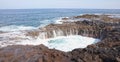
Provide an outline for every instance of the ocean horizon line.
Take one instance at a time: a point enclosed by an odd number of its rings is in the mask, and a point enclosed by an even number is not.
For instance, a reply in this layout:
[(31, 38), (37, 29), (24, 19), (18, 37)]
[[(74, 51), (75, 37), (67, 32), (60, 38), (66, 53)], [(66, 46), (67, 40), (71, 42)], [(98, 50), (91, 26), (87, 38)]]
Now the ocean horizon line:
[(114, 9), (110, 8), (4, 8), (0, 9), (1, 10), (29, 10), (33, 9), (31, 10), (35, 9), (33, 10), (37, 9), (35, 10), (44, 9), (80, 9), (93, 10), (120, 10), (120, 8), (118, 9), (116, 9), (112, 8)]

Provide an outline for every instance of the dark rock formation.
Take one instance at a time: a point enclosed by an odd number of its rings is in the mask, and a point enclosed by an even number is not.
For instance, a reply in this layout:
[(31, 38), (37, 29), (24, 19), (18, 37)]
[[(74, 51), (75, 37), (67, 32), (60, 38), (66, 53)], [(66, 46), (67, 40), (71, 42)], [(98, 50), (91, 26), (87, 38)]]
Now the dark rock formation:
[[(60, 51), (53, 49), (49, 49), (46, 47), (42, 45), (35, 46), (29, 45), (25, 45), (27, 46), (20, 45), (4, 47), (0, 49), (0, 62), (120, 62), (120, 19), (118, 22), (118, 20), (111, 23), (109, 20), (110, 18), (108, 19), (105, 19), (107, 18), (108, 18), (106, 14), (106, 16), (90, 15), (86, 15), (82, 16), (77, 16), (73, 18), (82, 18), (80, 17), (89, 18), (95, 18), (106, 17), (103, 21), (103, 18), (101, 22), (101, 20), (97, 20), (87, 21), (88, 20), (73, 22), (69, 23), (57, 24), (51, 24), (43, 28), (41, 28), (36, 32), (32, 31), (27, 34), (27, 36), (38, 36), (39, 32), (40, 34), (45, 33), (44, 35), (46, 38), (50, 38), (51, 37), (64, 35), (65, 36), (72, 34), (75, 35), (80, 35), (93, 37), (101, 39), (101, 42), (91, 45), (90, 45), (86, 48), (83, 49), (79, 48), (74, 50), (70, 52), (66, 52)], [(113, 19), (113, 18), (111, 19), (112, 21)], [(107, 20), (107, 23), (106, 21)]]
[[(120, 19), (116, 18), (111, 18), (107, 16), (109, 15), (88, 15), (88, 14), (81, 16), (77, 16), (69, 18), (63, 18), (63, 24), (50, 24), (44, 27), (39, 29), (39, 30), (34, 31), (30, 31), (25, 35), (34, 37), (39, 35), (37, 34), (42, 35), (39, 37), (44, 38), (52, 38), (58, 36), (62, 36), (77, 35), (81, 35), (91, 37), (98, 38), (102, 39), (104, 35), (103, 34), (105, 30), (106, 29), (110, 29), (114, 27), (118, 27), (120, 23), (119, 24)], [(73, 22), (64, 22), (64, 21), (68, 20), (76, 20), (77, 18), (77, 21)], [(90, 20), (91, 21), (84, 19), (86, 20), (79, 20), (79, 18), (89, 18)]]
[(71, 53), (73, 58), (74, 58), (75, 61), (76, 59), (76, 62), (80, 62), (78, 60), (79, 58), (83, 58), (81, 59), (85, 62), (120, 62), (120, 38), (119, 40), (120, 34), (120, 30), (119, 32), (120, 28), (113, 28), (115, 29), (111, 29), (111, 30), (106, 32), (105, 34), (105, 38), (100, 42), (96, 44), (92, 45), (90, 45), (86, 48), (82, 49), (76, 49), (71, 52), (69, 53)]
[(113, 28), (115, 29), (111, 29), (111, 30), (106, 32), (105, 34), (105, 38), (100, 42), (96, 44), (90, 45), (86, 48), (82, 49), (76, 49), (70, 52), (64, 52), (53, 49), (49, 49), (46, 47), (42, 45), (37, 46), (33, 46), (29, 45), (25, 46), (20, 45), (12, 46), (5, 47), (0, 49), (0, 62), (120, 62), (120, 35), (119, 31), (120, 32), (118, 28)]
[(53, 49), (49, 49), (46, 47), (42, 45), (36, 46), (31, 46), (29, 45), (25, 46), (20, 45), (16, 46), (8, 46), (6, 49), (6, 47), (1, 49), (0, 52), (0, 62), (70, 62), (69, 55), (68, 57), (67, 53), (61, 52)]

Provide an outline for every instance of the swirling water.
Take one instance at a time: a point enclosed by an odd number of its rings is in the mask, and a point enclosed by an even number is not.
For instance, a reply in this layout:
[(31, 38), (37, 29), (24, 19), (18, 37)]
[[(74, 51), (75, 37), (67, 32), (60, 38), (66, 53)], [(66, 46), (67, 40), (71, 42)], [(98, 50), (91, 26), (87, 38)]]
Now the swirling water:
[[(39, 27), (47, 25), (52, 23), (56, 23), (58, 19), (59, 20), (62, 17), (70, 17), (83, 14), (120, 14), (120, 10), (118, 9), (1, 9), (0, 12), (0, 32), (7, 32), (5, 33), (0, 33), (0, 46), (5, 46), (10, 45), (21, 44), (23, 45), (30, 44), (34, 45), (43, 44), (49, 47), (50, 48), (55, 48), (59, 50), (66, 51), (70, 51), (76, 48), (84, 48), (88, 45), (95, 43), (99, 41), (98, 39), (92, 38), (92, 39), (88, 37), (77, 36), (75, 35), (67, 37), (63, 36), (65, 37), (59, 37), (58, 39), (58, 37), (47, 40), (49, 39), (47, 39), (42, 42), (43, 40), (38, 38), (37, 39), (33, 39), (24, 35), (24, 33), (20, 31), (29, 30), (31, 30), (39, 28)], [(15, 38), (14, 40), (9, 40), (12, 39)], [(62, 47), (66, 47), (67, 48), (62, 48)], [(70, 39), (72, 40), (67, 40)], [(68, 46), (71, 45), (73, 46)], [(74, 39), (74, 43), (73, 41)]]

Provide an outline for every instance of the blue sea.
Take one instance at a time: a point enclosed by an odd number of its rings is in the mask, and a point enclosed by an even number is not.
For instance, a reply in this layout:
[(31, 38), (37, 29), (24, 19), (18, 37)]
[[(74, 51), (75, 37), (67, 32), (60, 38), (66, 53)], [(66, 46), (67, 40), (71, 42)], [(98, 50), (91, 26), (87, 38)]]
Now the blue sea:
[[(0, 47), (4, 47), (10, 45), (38, 45), (42, 44), (46, 46), (51, 49), (55, 49), (67, 52), (77, 48), (84, 48), (88, 46), (89, 45), (94, 44), (100, 41), (100, 39), (99, 39), (88, 37), (83, 36), (79, 35), (62, 36), (57, 36), (53, 38), (44, 39), (43, 37), (45, 37), (45, 32), (40, 32), (38, 36), (34, 38), (35, 37), (27, 36), (26, 34), (28, 31), (37, 32), (33, 30), (40, 30), (37, 28), (45, 26), (52, 23), (54, 24), (55, 23), (63, 17), (70, 17), (85, 14), (120, 14), (120, 9), (1, 9), (0, 12)], [(55, 31), (53, 30), (54, 35), (56, 35)]]
[(0, 12), (0, 27), (3, 26), (15, 25), (20, 26), (20, 25), (25, 26), (32, 26), (37, 27), (41, 25), (52, 23), (56, 22), (54, 21), (60, 18), (61, 17), (65, 17), (76, 16), (82, 14), (96, 14), (94, 13), (103, 14), (120, 14), (120, 10), (118, 9), (1, 9)]

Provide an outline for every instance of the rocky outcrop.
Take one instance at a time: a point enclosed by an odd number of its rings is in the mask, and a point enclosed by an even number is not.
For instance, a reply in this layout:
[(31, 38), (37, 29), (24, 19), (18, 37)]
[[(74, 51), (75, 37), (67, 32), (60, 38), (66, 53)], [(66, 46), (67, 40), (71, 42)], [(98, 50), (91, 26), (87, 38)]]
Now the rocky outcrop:
[(5, 47), (0, 49), (0, 62), (120, 62), (120, 37), (119, 39), (120, 35), (120, 30), (119, 30), (120, 28), (113, 28), (115, 29), (111, 29), (111, 30), (106, 32), (105, 34), (105, 38), (100, 42), (96, 44), (90, 45), (86, 48), (82, 49), (81, 48), (73, 50), (74, 51), (68, 52), (64, 52), (53, 49), (49, 49), (43, 45), (34, 46), (30, 45), (24, 46), (20, 45), (12, 46)]
[(120, 18), (114, 18), (110, 17), (113, 15), (107, 15), (103, 14), (101, 15), (89, 14), (85, 14), (81, 16), (75, 16), (70, 19), (74, 19), (73, 20), (84, 18), (92, 20), (99, 20), (109, 23), (115, 23), (120, 21)]
[(72, 55), (72, 56), (76, 62), (80, 62), (79, 61), (78, 59), (83, 58), (80, 60), (83, 60), (83, 62), (120, 62), (120, 38), (119, 40), (120, 34), (120, 28), (116, 28), (112, 29), (106, 32), (105, 34), (105, 38), (100, 42), (96, 44), (90, 45), (86, 48), (82, 49), (76, 49), (69, 53), (73, 54)]
[(43, 45), (35, 46), (26, 45), (28, 46), (17, 45), (19, 46), (9, 46), (6, 48), (2, 48), (0, 51), (0, 62), (70, 62), (70, 59), (67, 57), (70, 57), (66, 54), (68, 53), (61, 52), (53, 49), (49, 49)]
[[(114, 27), (118, 27), (120, 23), (119, 24), (120, 19), (116, 18), (111, 18), (107, 16), (109, 15), (90, 15), (86, 14), (86, 15), (71, 17), (72, 18), (62, 18), (62, 20), (63, 24), (50, 24), (42, 28), (39, 28), (39, 30), (31, 31), (27, 32), (27, 34), (25, 35), (35, 37), (37, 36), (37, 38), (39, 34), (40, 35), (39, 37), (43, 39), (51, 38), (59, 36), (63, 36), (76, 35), (81, 35), (91, 37), (98, 38), (102, 39), (104, 35), (103, 34), (106, 28), (107, 29), (112, 29)], [(65, 22), (70, 20), (76, 20), (78, 21), (69, 22)], [(81, 18), (85, 18), (83, 19), (81, 21)]]
[[(29, 36), (38, 36), (38, 34), (42, 34), (40, 35), (45, 37), (43, 38), (48, 38), (58, 36), (65, 35), (63, 36), (72, 35), (80, 35), (94, 37), (101, 39), (101, 42), (87, 46), (87, 48), (82, 48), (84, 49), (79, 48), (74, 50), (70, 52), (66, 52), (60, 51), (53, 49), (49, 49), (43, 45), (34, 46), (30, 45), (25, 45), (27, 46), (20, 45), (4, 47), (0, 49), (0, 62), (120, 62), (120, 28), (120, 20), (116, 22), (115, 21), (111, 23), (109, 21), (109, 23), (105, 21), (95, 20), (90, 21), (84, 20), (85, 21), (80, 21), (67, 23), (59, 24), (51, 24), (45, 27), (35, 31), (28, 31), (30, 32), (26, 35)], [(100, 16), (95, 15), (93, 16), (83, 16), (86, 17), (90, 18), (94, 17), (97, 18)], [(80, 17), (75, 17), (78, 18)]]

